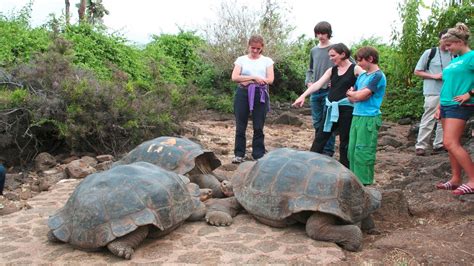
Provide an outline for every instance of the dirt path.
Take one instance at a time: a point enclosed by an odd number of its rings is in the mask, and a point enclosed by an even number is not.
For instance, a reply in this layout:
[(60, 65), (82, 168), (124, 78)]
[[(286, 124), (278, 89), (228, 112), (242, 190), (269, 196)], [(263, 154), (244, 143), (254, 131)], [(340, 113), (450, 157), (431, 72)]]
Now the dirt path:
[[(388, 264), (448, 264), (471, 265), (474, 260), (474, 247), (471, 236), (474, 231), (474, 198), (455, 198), (445, 191), (435, 191), (433, 184), (447, 177), (450, 169), (446, 167), (447, 155), (443, 154), (424, 157), (414, 157), (413, 144), (407, 138), (409, 127), (385, 123), (380, 135), (378, 156), (376, 168), (376, 186), (385, 191), (385, 206), (374, 216), (380, 235), (364, 235), (364, 250), (355, 253), (344, 251), (334, 244), (312, 240), (305, 235), (303, 225), (282, 229), (270, 228), (257, 222), (247, 214), (238, 215), (231, 227), (212, 227), (203, 222), (186, 223), (162, 239), (146, 240), (133, 256), (132, 263), (189, 263), (212, 264), (232, 263), (329, 264), (379, 263)], [(75, 180), (62, 180), (48, 191), (42, 193), (28, 201), (32, 208), (0, 217), (0, 264), (9, 263), (17, 264), (114, 263), (126, 264), (131, 262), (118, 259), (105, 250), (98, 252), (86, 252), (74, 249), (66, 244), (54, 244), (47, 242), (46, 235), (48, 230), (46, 225), (47, 217), (62, 206), (79, 181)], [(183, 134), (198, 141), (205, 147), (215, 152), (224, 164), (216, 172), (230, 178), (236, 166), (231, 164), (234, 133), (232, 117), (203, 112), (197, 119), (185, 123)], [(270, 117), (265, 130), (267, 149), (271, 150), (280, 147), (290, 147), (307, 151), (311, 143), (313, 134), (309, 116), (298, 115), (304, 125), (299, 126), (272, 124), (276, 116)]]

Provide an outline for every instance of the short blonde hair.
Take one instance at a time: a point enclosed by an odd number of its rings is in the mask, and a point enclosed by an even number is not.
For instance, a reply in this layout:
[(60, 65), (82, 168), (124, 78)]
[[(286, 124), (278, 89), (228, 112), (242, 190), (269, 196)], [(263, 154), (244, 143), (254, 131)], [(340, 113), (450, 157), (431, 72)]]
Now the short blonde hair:
[(465, 44), (468, 44), (468, 41), (470, 37), (470, 32), (468, 27), (463, 23), (457, 23), (455, 27), (450, 29), (441, 37), (442, 41), (446, 41), (455, 42), (461, 41)]

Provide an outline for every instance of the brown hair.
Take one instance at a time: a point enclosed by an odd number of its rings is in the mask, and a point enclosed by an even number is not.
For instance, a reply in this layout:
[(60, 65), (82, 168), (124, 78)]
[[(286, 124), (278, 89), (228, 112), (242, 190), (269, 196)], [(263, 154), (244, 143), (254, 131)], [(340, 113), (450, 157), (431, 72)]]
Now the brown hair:
[(453, 28), (448, 29), (447, 33), (443, 35), (441, 39), (444, 41), (448, 41), (455, 42), (461, 41), (465, 44), (467, 45), (470, 37), (470, 32), (468, 27), (463, 23), (457, 23), (455, 27)]
[(260, 35), (252, 35), (249, 39), (248, 44), (250, 47), (251, 43), (258, 43), (262, 45), (262, 49), (260, 51), (260, 55), (263, 51), (264, 44), (264, 40), (262, 36)]
[(315, 35), (319, 33), (320, 34), (327, 34), (329, 39), (332, 37), (332, 29), (331, 24), (325, 21), (320, 21), (322, 22), (317, 23), (315, 27), (314, 26), (314, 31)]
[(360, 61), (361, 59), (365, 59), (365, 60), (370, 62), (368, 58), (372, 57), (372, 62), (370, 63), (376, 64), (378, 63), (379, 57), (378, 51), (373, 47), (367, 46), (366, 46), (358, 49), (355, 55), (356, 60)]

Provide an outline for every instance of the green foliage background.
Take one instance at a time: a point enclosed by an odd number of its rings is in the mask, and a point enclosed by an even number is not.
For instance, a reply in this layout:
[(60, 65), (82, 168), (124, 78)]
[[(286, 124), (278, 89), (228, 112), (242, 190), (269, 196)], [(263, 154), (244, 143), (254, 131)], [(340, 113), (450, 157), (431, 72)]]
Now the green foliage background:
[[(6, 154), (16, 154), (17, 159), (27, 161), (39, 152), (63, 149), (117, 154), (128, 150), (144, 140), (178, 131), (180, 121), (200, 109), (214, 109), (224, 112), (232, 112), (232, 101), (235, 85), (230, 80), (234, 59), (245, 53), (247, 37), (255, 33), (262, 34), (267, 41), (264, 52), (275, 60), (275, 81), (271, 88), (272, 100), (292, 101), (305, 89), (304, 80), (309, 58), (309, 51), (316, 43), (313, 37), (300, 36), (296, 41), (288, 41), (293, 28), (285, 19), (286, 9), (275, 0), (264, 1), (261, 11), (243, 13), (233, 5), (223, 5), (220, 20), (206, 29), (203, 36), (194, 31), (181, 30), (178, 34), (155, 35), (151, 42), (142, 47), (137, 47), (120, 35), (108, 34), (104, 25), (95, 25), (84, 22), (73, 25), (53, 17), (47, 24), (37, 27), (30, 26), (31, 3), (15, 14), (7, 16), (0, 13), (0, 123), (0, 150)], [(388, 80), (387, 92), (382, 109), (384, 119), (395, 120), (406, 117), (417, 119), (421, 116), (423, 103), (421, 80), (413, 75), (414, 66), (424, 50), (437, 45), (439, 31), (462, 21), (473, 29), (473, 1), (435, 1), (431, 7), (426, 7), (421, 0), (405, 0), (398, 6), (402, 29), (394, 29), (392, 42), (388, 44), (374, 38), (365, 39), (351, 46), (354, 53), (359, 47), (368, 45), (376, 47), (380, 54), (380, 65)], [(432, 14), (425, 20), (421, 20), (419, 15), (422, 8), (429, 9)]]

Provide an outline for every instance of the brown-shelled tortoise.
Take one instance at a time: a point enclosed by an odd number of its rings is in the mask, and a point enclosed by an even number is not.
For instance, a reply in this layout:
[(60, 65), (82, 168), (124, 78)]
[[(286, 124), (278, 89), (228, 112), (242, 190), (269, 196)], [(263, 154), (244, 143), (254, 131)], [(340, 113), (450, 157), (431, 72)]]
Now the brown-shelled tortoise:
[(216, 198), (220, 198), (224, 196), (221, 190), (220, 184), (224, 179), (217, 175), (213, 174), (213, 170), (219, 167), (222, 164), (212, 151), (205, 150), (198, 144), (186, 138), (162, 136), (142, 143), (131, 151), (120, 160), (114, 163), (114, 165), (120, 165), (127, 164), (139, 161), (145, 161), (159, 166), (171, 171), (188, 176), (192, 182), (197, 184), (202, 188), (208, 188), (212, 190), (212, 197)]
[(63, 208), (48, 218), (48, 224), (49, 228), (48, 239), (54, 242), (65, 242), (83, 250), (95, 250), (106, 247), (115, 255), (126, 259), (130, 259), (136, 247), (147, 237), (156, 238), (167, 234), (179, 226), (186, 220), (198, 220), (203, 218), (206, 209), (203, 203), (199, 200), (200, 192), (197, 185), (189, 182), (188, 178), (146, 162), (139, 162), (128, 165), (120, 165), (106, 171), (89, 175), (78, 185)]
[(210, 199), (206, 204), (208, 208), (206, 219), (210, 224), (219, 226), (230, 225), (234, 217), (242, 207), (260, 222), (275, 227), (284, 227), (299, 222), (305, 223), (307, 235), (316, 240), (335, 242), (346, 250), (353, 251), (359, 250), (362, 244), (362, 232), (359, 226), (368, 230), (374, 228), (374, 223), (369, 215), (381, 206), (381, 192), (364, 187), (353, 173), (333, 158), (312, 152), (282, 148), (270, 152), (256, 162), (246, 162), (240, 165), (232, 179), (232, 183), (225, 180), (222, 184), (228, 195), (232, 195), (232, 188), (235, 196), (223, 199)]

